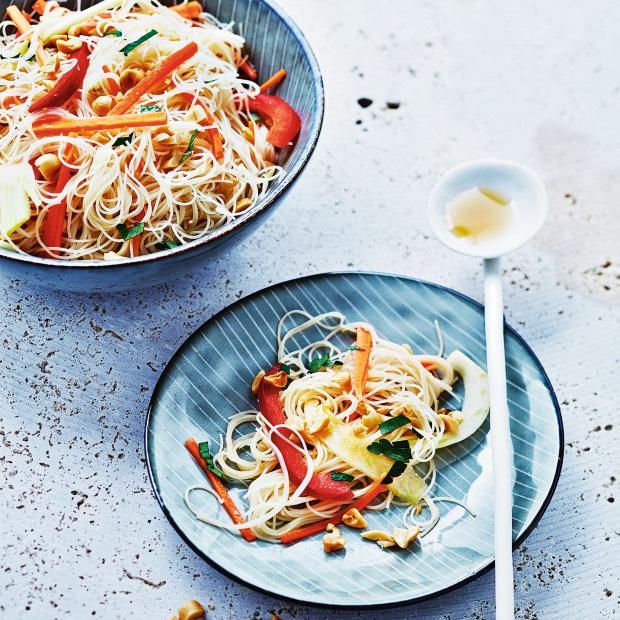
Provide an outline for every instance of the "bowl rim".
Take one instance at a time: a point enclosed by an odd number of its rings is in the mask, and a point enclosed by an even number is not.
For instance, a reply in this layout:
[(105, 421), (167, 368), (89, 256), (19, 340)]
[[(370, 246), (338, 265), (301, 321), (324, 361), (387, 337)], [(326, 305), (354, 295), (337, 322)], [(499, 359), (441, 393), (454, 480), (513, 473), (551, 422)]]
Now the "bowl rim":
[(324, 119), (325, 105), (325, 97), (323, 77), (315, 54), (303, 33), (290, 16), (274, 0), (257, 0), (257, 2), (267, 6), (280, 20), (296, 40), (309, 64), (313, 80), (313, 88), (317, 107), (316, 113), (311, 121), (311, 128), (307, 143), (303, 147), (298, 160), (291, 169), (274, 188), (272, 193), (259, 200), (255, 206), (240, 217), (208, 233), (203, 237), (177, 247), (138, 257), (124, 257), (118, 260), (108, 261), (101, 259), (61, 259), (47, 258), (24, 254), (0, 248), (0, 260), (13, 261), (48, 268), (58, 267), (65, 270), (78, 269), (118, 269), (132, 265), (144, 264), (173, 258), (186, 257), (195, 250), (217, 242), (223, 238), (243, 228), (251, 222), (260, 214), (272, 207), (277, 200), (284, 195), (297, 179), (307, 164), (317, 145)]

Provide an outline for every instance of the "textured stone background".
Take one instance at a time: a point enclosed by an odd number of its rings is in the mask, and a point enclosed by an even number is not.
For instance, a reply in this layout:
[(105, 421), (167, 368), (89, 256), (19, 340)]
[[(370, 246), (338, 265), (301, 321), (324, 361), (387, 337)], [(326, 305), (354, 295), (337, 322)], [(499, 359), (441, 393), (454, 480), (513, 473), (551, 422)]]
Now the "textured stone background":
[[(327, 91), (327, 116), (320, 145), (302, 179), (278, 213), (254, 236), (223, 259), (199, 266), (176, 284), (123, 294), (86, 296), (40, 291), (4, 279), (1, 293), (0, 429), (0, 617), (5, 618), (165, 618), (184, 600), (193, 596), (209, 604), (209, 619), (270, 618), (274, 609), (285, 619), (374, 618), (375, 613), (331, 613), (283, 603), (240, 587), (209, 568), (183, 544), (162, 515), (151, 492), (145, 469), (142, 434), (145, 410), (157, 378), (172, 353), (195, 328), (228, 303), (270, 283), (308, 273), (347, 268), (393, 271), (437, 281), (480, 299), (479, 264), (449, 253), (429, 236), (422, 213), (429, 189), (443, 170), (469, 157), (496, 156), (518, 159), (540, 171), (547, 183), (551, 204), (549, 222), (533, 243), (506, 260), (507, 319), (526, 337), (547, 368), (563, 408), (567, 440), (565, 465), (556, 495), (537, 529), (514, 555), (519, 619), (611, 617), (620, 610), (619, 559), (618, 443), (620, 428), (615, 397), (620, 331), (620, 229), (616, 215), (620, 201), (620, 73), (618, 69), (620, 4), (612, 1), (560, 2), (463, 0), (374, 2), (369, 0), (281, 0), (309, 37), (324, 71)], [(458, 591), (429, 602), (388, 612), (395, 619), (477, 619), (493, 617), (492, 573)], [(373, 101), (366, 109), (357, 103), (364, 96)]]

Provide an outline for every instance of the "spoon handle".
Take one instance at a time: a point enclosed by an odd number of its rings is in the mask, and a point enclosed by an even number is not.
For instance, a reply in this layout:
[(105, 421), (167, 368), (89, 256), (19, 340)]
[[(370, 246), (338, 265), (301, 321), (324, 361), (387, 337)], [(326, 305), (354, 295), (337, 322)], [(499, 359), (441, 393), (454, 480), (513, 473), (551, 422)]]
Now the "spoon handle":
[(494, 534), (495, 558), (496, 620), (512, 620), (514, 616), (514, 597), (512, 551), (512, 474), (513, 452), (509, 426), (509, 415), (507, 403), (502, 285), (501, 278), (501, 262), (499, 258), (484, 259), (485, 284), (484, 288), (487, 365), (489, 381), (490, 414), (494, 483)]

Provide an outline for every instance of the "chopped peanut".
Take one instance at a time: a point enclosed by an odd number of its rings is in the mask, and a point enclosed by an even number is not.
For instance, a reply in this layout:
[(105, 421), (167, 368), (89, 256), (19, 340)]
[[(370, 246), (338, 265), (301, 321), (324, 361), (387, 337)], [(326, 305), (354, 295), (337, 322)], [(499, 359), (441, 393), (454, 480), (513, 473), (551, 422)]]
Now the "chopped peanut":
[(91, 106), (94, 112), (99, 116), (103, 116), (107, 114), (115, 103), (112, 97), (108, 95), (101, 95), (92, 102)]
[(357, 436), (363, 436), (369, 431), (377, 427), (382, 420), (382, 415), (372, 409), (366, 409), (367, 413), (353, 423), (353, 433)]
[(417, 539), (420, 531), (418, 526), (410, 528), (394, 528), (393, 535), (394, 541), (399, 547), (403, 549), (407, 549), (409, 545)]
[(199, 105), (191, 107), (189, 111), (188, 116), (189, 120), (195, 121), (197, 123), (201, 123), (207, 116), (207, 114), (203, 107)]
[(178, 620), (204, 620), (206, 612), (202, 606), (198, 601), (194, 600), (190, 600), (185, 603), (181, 606), (177, 612)]
[(55, 154), (47, 153), (38, 157), (34, 162), (34, 164), (40, 172), (43, 177), (46, 181), (52, 181), (57, 175), (61, 164), (59, 159)]
[(59, 51), (66, 54), (70, 54), (77, 51), (81, 48), (83, 44), (82, 40), (77, 37), (73, 36), (69, 36), (69, 38), (65, 40), (59, 38), (56, 42), (56, 46)]
[(246, 127), (245, 126), (242, 130), (242, 134), (243, 136), (248, 142), (253, 143), (254, 141), (254, 133), (250, 128)]
[(390, 533), (380, 530), (370, 530), (362, 533), (361, 535), (363, 538), (377, 542), (382, 541), (394, 543), (394, 537)]
[(328, 533), (323, 536), (323, 550), (327, 553), (338, 551), (344, 549), (346, 545), (346, 540), (341, 534), (340, 530), (331, 523), (326, 528)]
[(252, 392), (257, 395), (259, 387), (262, 380), (265, 376), (266, 374), (264, 370), (260, 370), (258, 374), (255, 377), (252, 383), (251, 388)]
[(309, 434), (316, 434), (328, 427), (330, 421), (328, 413), (324, 406), (313, 406), (311, 407), (307, 407), (305, 411), (305, 431)]
[(145, 73), (142, 69), (133, 67), (123, 70), (120, 76), (120, 86), (122, 91), (125, 92), (131, 88), (145, 77)]
[(460, 420), (456, 419), (451, 413), (446, 414), (442, 413), (439, 413), (439, 417), (443, 422), (445, 427), (445, 431), (449, 433), (458, 431)]
[(344, 523), (350, 527), (358, 528), (361, 529), (366, 527), (367, 523), (366, 519), (362, 516), (358, 509), (354, 508), (345, 513), (342, 518), (343, 523)]
[(56, 34), (51, 36), (47, 42), (48, 45), (52, 45), (56, 46), (58, 40), (59, 41), (60, 40), (67, 41), (68, 37), (64, 34)]

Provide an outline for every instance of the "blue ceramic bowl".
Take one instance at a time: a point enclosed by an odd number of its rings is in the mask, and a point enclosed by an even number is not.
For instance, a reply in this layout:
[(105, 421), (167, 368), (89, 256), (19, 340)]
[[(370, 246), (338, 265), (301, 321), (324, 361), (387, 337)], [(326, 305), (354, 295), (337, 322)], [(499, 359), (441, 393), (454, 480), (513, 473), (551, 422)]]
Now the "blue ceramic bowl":
[[(264, 222), (300, 175), (315, 148), (322, 125), (324, 106), (323, 82), (319, 68), (313, 53), (301, 31), (281, 9), (268, 0), (203, 0), (204, 9), (223, 22), (235, 22), (235, 32), (242, 26), (248, 52), (260, 75), (270, 75), (283, 66), (287, 69), (289, 76), (278, 89), (278, 94), (291, 104), (301, 117), (302, 130), (294, 145), (281, 151), (279, 164), (285, 169), (282, 177), (273, 183), (264, 197), (254, 207), (237, 219), (198, 240), (174, 249), (136, 258), (113, 261), (66, 261), (26, 256), (0, 248), (0, 270), (12, 278), (47, 287), (86, 292), (118, 290), (148, 286), (177, 278), (198, 260), (215, 257), (243, 239)], [(11, 0), (0, 0), (0, 10), (3, 15)], [(82, 2), (83, 8), (92, 2)]]

